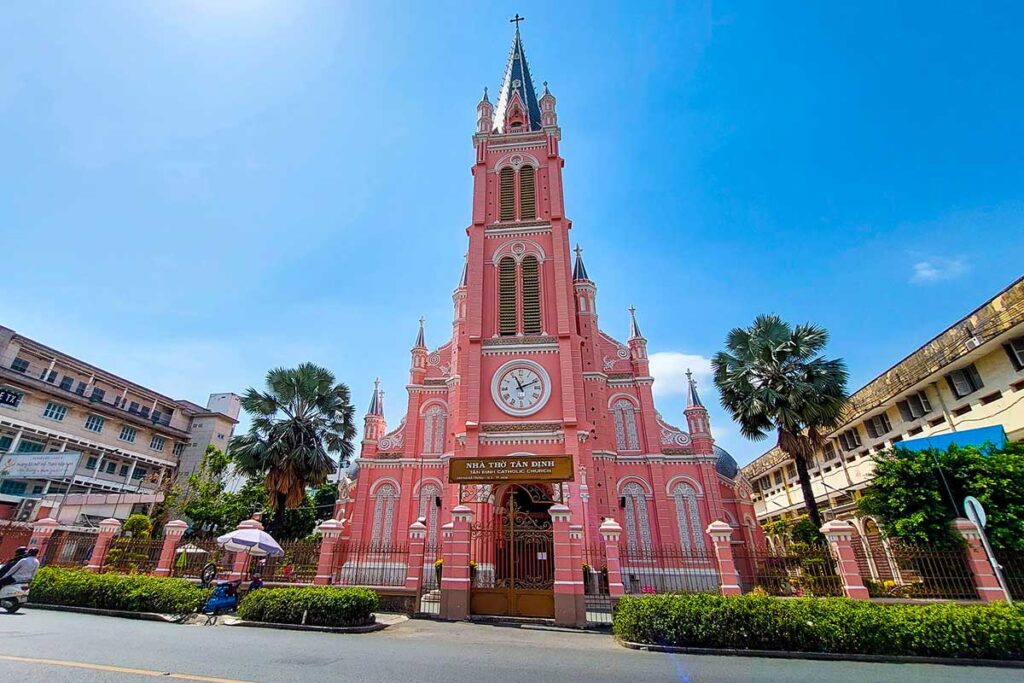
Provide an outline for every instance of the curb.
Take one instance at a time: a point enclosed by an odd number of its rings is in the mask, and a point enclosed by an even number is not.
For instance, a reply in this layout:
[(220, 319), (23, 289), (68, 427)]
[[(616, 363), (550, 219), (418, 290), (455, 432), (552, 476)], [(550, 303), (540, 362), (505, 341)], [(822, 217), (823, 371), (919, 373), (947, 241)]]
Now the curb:
[(140, 612), (73, 606), (42, 604), (29, 602), (26, 606), (29, 610), (39, 609), (44, 610), (78, 613), (131, 619), (167, 623), (174, 623), (172, 618), (158, 613)]
[(973, 666), (1003, 668), (1024, 669), (1024, 660), (1004, 660), (888, 655), (829, 653), (771, 650), (716, 649), (710, 648), (667, 646), (632, 642), (616, 639), (622, 646), (634, 650), (678, 654), (751, 657), (783, 659), (794, 659), (836, 661), (856, 661), (874, 663), (898, 663), (929, 664), (959, 666)]
[(223, 624), (232, 627), (246, 627), (315, 632), (361, 634), (385, 630), (390, 625), (376, 622), (360, 626), (339, 627), (274, 623), (268, 622), (259, 622), (238, 620), (234, 622)]

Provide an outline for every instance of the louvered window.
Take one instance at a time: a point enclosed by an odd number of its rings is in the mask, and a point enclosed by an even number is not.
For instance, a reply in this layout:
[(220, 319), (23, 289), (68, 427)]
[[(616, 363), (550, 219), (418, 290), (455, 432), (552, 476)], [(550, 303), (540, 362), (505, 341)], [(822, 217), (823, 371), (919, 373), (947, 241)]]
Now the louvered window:
[(506, 167), (500, 170), (500, 221), (515, 221), (515, 189), (514, 185), (515, 175), (514, 169), (510, 167)]
[(520, 193), (520, 220), (531, 220), (536, 218), (535, 186), (534, 179), (534, 171), (533, 166), (522, 166), (519, 173)]
[(540, 296), (539, 287), (539, 265), (537, 259), (532, 256), (527, 256), (522, 263), (523, 328), (524, 334), (539, 334), (541, 330)]
[(517, 324), (516, 315), (516, 270), (515, 261), (510, 257), (505, 257), (499, 263), (499, 334), (504, 335), (515, 335)]

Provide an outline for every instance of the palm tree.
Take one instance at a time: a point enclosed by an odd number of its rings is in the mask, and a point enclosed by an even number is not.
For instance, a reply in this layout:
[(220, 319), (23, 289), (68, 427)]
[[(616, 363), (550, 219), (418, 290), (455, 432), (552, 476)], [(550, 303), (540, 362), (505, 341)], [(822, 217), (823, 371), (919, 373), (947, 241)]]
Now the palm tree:
[(353, 442), (356, 432), (353, 420), (354, 412), (348, 387), (342, 383), (335, 383), (335, 376), (328, 370), (311, 363), (304, 363), (293, 369), (274, 368), (266, 375), (266, 392), (249, 387), (240, 403), (252, 419), (249, 432), (231, 439), (229, 451), (239, 471), (251, 477), (262, 477), (275, 511), (273, 524), (276, 529), (284, 522), (284, 510), (300, 506), (308, 486), (319, 486), (338, 468), (344, 467), (354, 453)]
[(844, 361), (840, 359), (827, 360), (819, 355), (828, 341), (828, 331), (810, 323), (792, 327), (776, 315), (759, 315), (749, 329), (735, 328), (729, 332), (726, 342), (727, 350), (716, 353), (712, 360), (714, 379), (723, 406), (739, 424), (743, 435), (752, 440), (764, 440), (772, 430), (778, 432), (778, 447), (794, 460), (809, 518), (820, 528), (822, 521), (812, 490), (808, 467), (813, 461), (814, 453), (823, 447), (825, 434), (838, 425), (847, 398), (846, 387), (848, 374)]

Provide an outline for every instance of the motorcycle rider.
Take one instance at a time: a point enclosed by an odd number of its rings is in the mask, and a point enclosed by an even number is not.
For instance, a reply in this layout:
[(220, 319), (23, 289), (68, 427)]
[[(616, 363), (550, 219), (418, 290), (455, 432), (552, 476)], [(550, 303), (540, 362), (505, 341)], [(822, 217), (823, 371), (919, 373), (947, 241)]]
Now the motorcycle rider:
[(26, 555), (28, 549), (24, 546), (20, 546), (15, 549), (13, 557), (7, 561), (0, 565), (0, 577), (2, 577), (19, 561)]
[(6, 574), (0, 576), (0, 588), (16, 583), (21, 584), (27, 584), (32, 580), (39, 566), (39, 562), (36, 556), (38, 555), (38, 548), (29, 548), (23, 558), (21, 558), (18, 562), (8, 569)]

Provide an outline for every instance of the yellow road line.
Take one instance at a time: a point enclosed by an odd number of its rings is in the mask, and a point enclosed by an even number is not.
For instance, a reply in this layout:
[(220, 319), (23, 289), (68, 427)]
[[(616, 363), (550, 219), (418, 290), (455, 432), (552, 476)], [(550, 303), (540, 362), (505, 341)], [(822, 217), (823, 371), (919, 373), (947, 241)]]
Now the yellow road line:
[(26, 663), (43, 664), (116, 673), (131, 674), (143, 676), (159, 677), (202, 682), (207, 683), (249, 683), (233, 679), (205, 676), (193, 674), (178, 673), (104, 665), (72, 661), (4, 655), (0, 655), (0, 661), (8, 661)]

